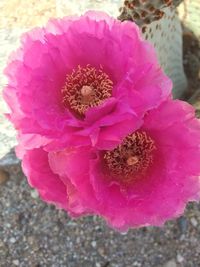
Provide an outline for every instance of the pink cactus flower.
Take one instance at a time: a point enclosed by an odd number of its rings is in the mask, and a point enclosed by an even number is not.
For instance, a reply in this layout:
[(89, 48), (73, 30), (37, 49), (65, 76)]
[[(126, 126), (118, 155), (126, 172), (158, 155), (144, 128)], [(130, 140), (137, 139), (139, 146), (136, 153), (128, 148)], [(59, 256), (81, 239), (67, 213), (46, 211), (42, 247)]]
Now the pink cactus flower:
[(4, 91), (4, 97), (10, 108), (9, 118), (19, 132), (19, 138), (25, 149), (35, 148), (43, 144), (45, 150), (52, 151), (73, 146), (91, 145), (103, 149), (110, 149), (116, 146), (128, 133), (136, 130), (142, 123), (142, 118), (145, 112), (156, 107), (171, 95), (172, 83), (159, 66), (153, 47), (142, 39), (139, 28), (133, 22), (121, 22), (101, 12), (88, 12), (80, 17), (69, 17), (51, 20), (45, 28), (37, 28), (23, 36), (21, 46), (11, 57), (5, 72), (8, 78), (8, 85)]
[(164, 224), (167, 220), (181, 215), (188, 201), (197, 201), (200, 197), (200, 121), (195, 118), (194, 109), (190, 105), (178, 100), (168, 100), (153, 110), (146, 113), (143, 123), (140, 128), (126, 136), (121, 143), (111, 150), (99, 150), (90, 146), (66, 149), (61, 151), (47, 152), (40, 148), (27, 151), (23, 158), (23, 168), (31, 185), (37, 189), (44, 200), (55, 204), (68, 211), (71, 216), (80, 216), (84, 214), (96, 214), (103, 217), (112, 227), (121, 231), (125, 231), (132, 227), (138, 227), (150, 225), (159, 226)]

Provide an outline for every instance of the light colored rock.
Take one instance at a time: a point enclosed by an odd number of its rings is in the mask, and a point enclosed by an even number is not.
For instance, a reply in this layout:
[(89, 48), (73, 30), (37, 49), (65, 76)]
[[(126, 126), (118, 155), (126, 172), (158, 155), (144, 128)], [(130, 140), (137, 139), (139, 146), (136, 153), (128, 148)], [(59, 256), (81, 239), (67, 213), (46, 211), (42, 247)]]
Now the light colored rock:
[(31, 197), (35, 199), (37, 199), (39, 196), (38, 192), (35, 190), (31, 190)]
[(165, 267), (177, 267), (177, 265), (175, 261), (176, 260), (171, 260), (167, 262), (162, 266)]
[(193, 216), (190, 220), (192, 225), (195, 227), (198, 225), (198, 222)]
[(94, 249), (97, 245), (97, 242), (96, 241), (92, 241), (91, 244)]
[(12, 264), (13, 262), (13, 265), (18, 266), (19, 266), (20, 263), (19, 260), (13, 260)]
[(182, 263), (184, 260), (183, 256), (181, 254), (177, 254), (177, 261), (178, 263)]
[(135, 261), (134, 263), (133, 261), (133, 266), (138, 267), (142, 266), (141, 265), (141, 263), (137, 261)]
[(10, 241), (10, 243), (14, 244), (16, 241), (17, 240), (13, 237), (11, 237), (9, 241)]

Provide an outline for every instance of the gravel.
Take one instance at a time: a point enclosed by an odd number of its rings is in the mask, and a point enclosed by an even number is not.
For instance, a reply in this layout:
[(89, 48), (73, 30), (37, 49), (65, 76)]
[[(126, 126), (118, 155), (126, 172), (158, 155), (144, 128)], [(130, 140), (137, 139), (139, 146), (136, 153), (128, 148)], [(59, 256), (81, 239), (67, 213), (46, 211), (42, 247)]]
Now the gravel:
[(7, 267), (14, 266), (29, 267), (67, 267), (129, 267), (133, 266), (144, 267), (198, 267), (200, 262), (200, 244), (199, 240), (200, 232), (200, 204), (190, 204), (184, 216), (179, 219), (169, 222), (162, 228), (151, 227), (139, 229), (132, 229), (127, 233), (121, 234), (109, 228), (102, 219), (95, 216), (91, 216), (75, 220), (69, 218), (65, 212), (45, 203), (39, 199), (37, 192), (30, 188), (19, 167), (6, 183), (0, 186), (0, 207), (1, 211), (0, 218), (0, 267)]

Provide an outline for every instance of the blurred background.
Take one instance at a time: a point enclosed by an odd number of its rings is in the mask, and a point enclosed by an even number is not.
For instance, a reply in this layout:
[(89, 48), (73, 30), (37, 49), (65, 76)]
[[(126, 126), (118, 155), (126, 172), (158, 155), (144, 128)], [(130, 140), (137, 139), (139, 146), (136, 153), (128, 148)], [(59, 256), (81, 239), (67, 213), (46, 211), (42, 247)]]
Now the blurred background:
[[(104, 221), (94, 216), (75, 220), (70, 219), (66, 213), (42, 202), (35, 191), (29, 187), (25, 178), (21, 171), (20, 163), (11, 149), (16, 143), (15, 132), (10, 124), (5, 118), (3, 114), (7, 109), (1, 95), (2, 89), (6, 82), (3, 72), (8, 56), (19, 44), (19, 38), (22, 33), (35, 26), (42, 26), (52, 17), (61, 17), (65, 15), (80, 14), (88, 9), (100, 9), (108, 12), (116, 17), (119, 15), (118, 7), (124, 3), (119, 0), (56, 0), (0, 0), (0, 267), (20, 266), (25, 267), (107, 267), (129, 267), (133, 266), (144, 267), (200, 267), (200, 204), (194, 204), (188, 205), (185, 215), (178, 219), (167, 223), (163, 228), (148, 227), (137, 230), (132, 229), (122, 235), (108, 228)], [(194, 77), (199, 77), (200, 53), (198, 42), (187, 33), (184, 33), (184, 62), (186, 74), (194, 81)], [(197, 82), (188, 97), (189, 100), (196, 108), (200, 115), (200, 105), (199, 86)]]

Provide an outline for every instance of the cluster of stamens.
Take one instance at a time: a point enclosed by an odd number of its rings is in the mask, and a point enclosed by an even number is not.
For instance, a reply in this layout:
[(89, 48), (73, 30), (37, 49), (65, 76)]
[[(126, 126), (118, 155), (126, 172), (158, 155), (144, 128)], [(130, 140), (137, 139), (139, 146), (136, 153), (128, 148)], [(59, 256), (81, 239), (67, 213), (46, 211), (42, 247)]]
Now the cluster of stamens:
[(111, 175), (117, 177), (121, 179), (123, 177), (124, 181), (131, 181), (139, 175), (140, 176), (144, 174), (148, 167), (152, 164), (153, 160), (153, 152), (156, 148), (153, 140), (144, 131), (140, 132), (138, 131), (134, 133), (127, 136), (119, 146), (114, 149), (110, 151), (106, 151), (103, 157), (106, 165)]
[(84, 67), (78, 66), (78, 68), (73, 70), (72, 73), (67, 75), (65, 84), (62, 90), (62, 97), (63, 105), (68, 108), (77, 115), (83, 118), (88, 108), (97, 106), (101, 104), (107, 98), (111, 97), (112, 93), (113, 83), (110, 79), (108, 75), (104, 72), (101, 66), (97, 69), (89, 65)]

